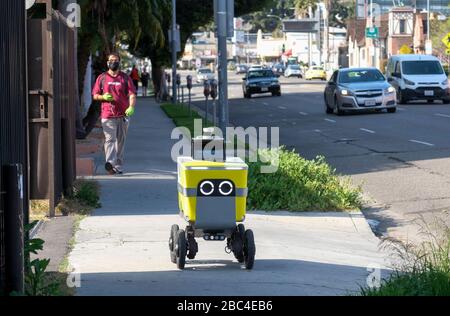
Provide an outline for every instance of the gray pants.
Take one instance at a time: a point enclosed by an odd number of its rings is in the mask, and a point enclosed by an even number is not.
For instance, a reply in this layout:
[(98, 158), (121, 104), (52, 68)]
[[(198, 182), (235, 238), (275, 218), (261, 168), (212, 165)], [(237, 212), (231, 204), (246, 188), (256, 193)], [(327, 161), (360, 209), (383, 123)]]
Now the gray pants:
[(102, 119), (102, 124), (103, 130), (105, 137), (105, 150), (106, 162), (108, 162), (121, 171), (122, 166), (124, 162), (124, 151), (126, 139), (127, 134), (129, 125), (129, 118), (114, 118), (112, 119)]

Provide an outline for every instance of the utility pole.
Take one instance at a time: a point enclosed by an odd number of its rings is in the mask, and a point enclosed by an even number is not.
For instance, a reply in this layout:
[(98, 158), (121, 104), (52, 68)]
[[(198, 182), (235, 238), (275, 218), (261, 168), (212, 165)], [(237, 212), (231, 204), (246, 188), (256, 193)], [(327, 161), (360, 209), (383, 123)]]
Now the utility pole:
[(430, 38), (430, 0), (427, 0), (427, 39), (429, 42)]
[(172, 41), (171, 45), (172, 49), (172, 103), (176, 105), (177, 99), (177, 89), (176, 85), (177, 65), (177, 40), (176, 36), (177, 32), (176, 9), (176, 0), (172, 0), (172, 31), (171, 29), (172, 37)]
[(218, 66), (219, 88), (219, 97), (218, 101), (219, 107), (219, 127), (222, 131), (225, 139), (226, 137), (226, 129), (229, 124), (229, 115), (228, 92), (228, 83), (227, 64), (228, 60), (227, 55), (227, 37), (228, 33), (227, 8), (227, 4), (230, 0), (225, 1), (223, 0), (215, 0), (215, 7), (217, 11), (216, 17), (218, 44)]

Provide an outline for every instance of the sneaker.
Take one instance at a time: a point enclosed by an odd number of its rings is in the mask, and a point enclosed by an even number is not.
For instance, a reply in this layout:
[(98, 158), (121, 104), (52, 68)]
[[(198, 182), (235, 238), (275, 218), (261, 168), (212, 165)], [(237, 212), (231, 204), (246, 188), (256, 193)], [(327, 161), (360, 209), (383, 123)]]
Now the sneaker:
[(118, 173), (115, 170), (115, 169), (112, 164), (108, 162), (108, 163), (105, 164), (105, 169), (108, 173), (110, 175), (114, 175)]
[(120, 169), (116, 167), (114, 167), (113, 170), (115, 173), (115, 174), (122, 175), (123, 173), (124, 172)]

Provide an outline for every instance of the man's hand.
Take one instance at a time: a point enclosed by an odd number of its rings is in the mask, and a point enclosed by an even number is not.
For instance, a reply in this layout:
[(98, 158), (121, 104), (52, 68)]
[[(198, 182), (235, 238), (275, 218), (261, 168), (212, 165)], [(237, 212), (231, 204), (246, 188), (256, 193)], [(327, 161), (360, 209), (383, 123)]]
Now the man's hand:
[(114, 97), (111, 94), (107, 93), (103, 95), (102, 98), (105, 101), (110, 102), (115, 101)]
[(127, 117), (129, 117), (133, 116), (135, 112), (135, 108), (132, 106), (128, 107), (128, 108), (125, 113)]

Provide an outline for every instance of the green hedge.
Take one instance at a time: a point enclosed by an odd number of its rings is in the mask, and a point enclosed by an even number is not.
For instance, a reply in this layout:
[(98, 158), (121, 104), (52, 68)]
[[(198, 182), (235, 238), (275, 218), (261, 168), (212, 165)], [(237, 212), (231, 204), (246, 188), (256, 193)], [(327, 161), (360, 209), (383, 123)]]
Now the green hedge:
[(314, 160), (306, 160), (293, 151), (282, 149), (270, 152), (266, 150), (260, 153), (273, 160), (277, 151), (279, 155), (279, 168), (277, 172), (272, 174), (264, 174), (260, 172), (262, 166), (266, 165), (261, 162), (249, 164), (249, 186), (248, 209), (259, 210), (318, 211), (354, 210), (361, 208), (361, 189), (353, 187), (348, 179), (341, 178), (336, 173), (325, 161), (324, 157), (319, 157)]

